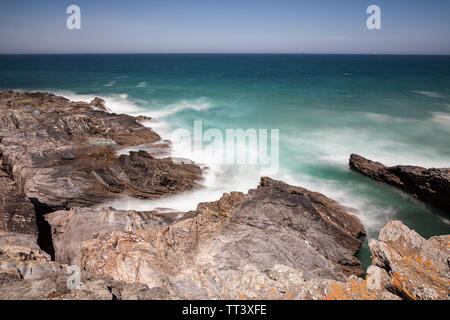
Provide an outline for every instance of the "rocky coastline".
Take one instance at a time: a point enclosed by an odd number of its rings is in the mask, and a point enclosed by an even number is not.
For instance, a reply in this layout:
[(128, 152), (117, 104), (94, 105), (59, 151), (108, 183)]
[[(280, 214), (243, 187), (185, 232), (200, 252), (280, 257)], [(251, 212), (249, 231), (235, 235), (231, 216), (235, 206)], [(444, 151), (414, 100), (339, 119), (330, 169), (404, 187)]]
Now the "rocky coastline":
[(414, 197), (424, 202), (432, 205), (444, 211), (445, 213), (450, 214), (450, 168), (431, 168), (429, 169), (417, 166), (405, 165), (400, 165), (388, 167), (378, 162), (374, 162), (359, 155), (351, 154), (349, 162), (350, 168), (377, 181), (396, 187), (410, 194)]
[[(348, 300), (449, 299), (450, 277), (450, 234), (425, 239), (399, 221), (391, 221), (382, 229), (378, 238), (369, 240), (373, 263), (365, 273), (355, 255), (361, 247), (360, 237), (366, 234), (364, 227), (349, 209), (322, 194), (262, 176), (258, 186), (246, 193), (236, 192), (225, 193), (218, 201), (199, 203), (196, 210), (186, 212), (117, 210), (101, 204), (125, 196), (143, 199), (157, 199), (202, 187), (202, 169), (196, 164), (176, 161), (167, 155), (171, 142), (162, 140), (158, 133), (140, 123), (144, 118), (108, 112), (103, 100), (96, 98), (89, 103), (76, 102), (48, 93), (28, 93), (9, 90), (0, 93), (0, 299), (281, 299)], [(350, 159), (350, 167), (376, 180), (396, 186), (422, 200), (447, 210), (450, 186), (449, 169), (429, 169), (401, 166), (389, 168), (353, 154)], [(124, 155), (118, 155), (118, 151), (131, 147), (146, 149)], [(74, 271), (79, 270), (78, 279), (71, 287)]]

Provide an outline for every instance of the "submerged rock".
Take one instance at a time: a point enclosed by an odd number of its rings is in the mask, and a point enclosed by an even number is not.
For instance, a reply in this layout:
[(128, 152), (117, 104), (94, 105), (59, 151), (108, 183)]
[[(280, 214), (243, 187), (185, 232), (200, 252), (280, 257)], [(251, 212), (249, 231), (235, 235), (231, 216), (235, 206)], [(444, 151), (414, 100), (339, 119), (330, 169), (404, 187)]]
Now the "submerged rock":
[(351, 154), (349, 163), (350, 168), (378, 181), (391, 185), (411, 194), (415, 197), (423, 201), (439, 208), (450, 214), (450, 168), (434, 168), (428, 169), (416, 166), (410, 166), (400, 165), (391, 167), (387, 167), (380, 163), (369, 160), (356, 154)]

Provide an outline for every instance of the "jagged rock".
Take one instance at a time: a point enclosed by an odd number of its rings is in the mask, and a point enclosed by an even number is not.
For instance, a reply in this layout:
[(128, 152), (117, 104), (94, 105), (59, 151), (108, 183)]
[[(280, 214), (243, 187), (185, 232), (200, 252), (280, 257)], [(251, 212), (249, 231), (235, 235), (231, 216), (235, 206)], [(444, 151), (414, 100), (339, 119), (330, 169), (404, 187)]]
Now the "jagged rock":
[(97, 110), (106, 111), (108, 111), (105, 105), (105, 101), (103, 99), (96, 97), (89, 103)]
[(136, 116), (136, 120), (139, 122), (142, 122), (149, 121), (153, 118), (146, 116), (141, 115), (137, 117)]
[(145, 284), (139, 283), (128, 284), (122, 281), (116, 281), (110, 278), (92, 276), (84, 271), (79, 272), (79, 288), (69, 287), (69, 277), (74, 274), (67, 266), (51, 261), (49, 255), (44, 252), (35, 244), (35, 240), (32, 235), (0, 232), (0, 300), (49, 299), (102, 299), (106, 300), (119, 299), (167, 299), (171, 298), (163, 288), (154, 288), (150, 290)]
[[(198, 186), (197, 180), (201, 179), (201, 169), (194, 164), (176, 164), (170, 158), (156, 159), (144, 151), (118, 156), (116, 152), (121, 149), (157, 143), (162, 147), (168, 143), (159, 143), (160, 139), (159, 134), (137, 122), (136, 118), (128, 115), (105, 112), (104, 102), (100, 99), (94, 99), (91, 103), (75, 102), (47, 93), (32, 93), (9, 91), (2, 91), (0, 95), (0, 152), (4, 167), (16, 183), (20, 191), (33, 201), (38, 210), (44, 213), (54, 210), (89, 206), (126, 195), (135, 196), (142, 198), (153, 198), (190, 189)], [(39, 109), (39, 116), (33, 116), (33, 111)], [(139, 173), (145, 175), (138, 178)]]
[(55, 263), (51, 262), (51, 257), (37, 246), (35, 236), (26, 234), (21, 234), (9, 232), (0, 232), (0, 273), (13, 275), (18, 279), (36, 279), (48, 272), (56, 271), (58, 268)]
[[(350, 274), (362, 275), (360, 264), (354, 255), (362, 243), (356, 238), (365, 232), (357, 218), (346, 213), (339, 204), (323, 195), (267, 178), (262, 178), (259, 187), (247, 194), (237, 193), (225, 194), (219, 201), (199, 204), (196, 211), (189, 212), (171, 224), (157, 225), (153, 222), (124, 230), (124, 222), (117, 224), (119, 231), (114, 231), (106, 225), (106, 218), (98, 219), (101, 214), (88, 208), (84, 213), (78, 212), (75, 219), (71, 217), (61, 223), (56, 216), (64, 216), (60, 213), (49, 214), (47, 219), (55, 231), (54, 242), (57, 254), (66, 245), (71, 251), (71, 256), (78, 256), (76, 251), (81, 241), (80, 266), (89, 272), (101, 276), (110, 276), (117, 280), (146, 283), (150, 288), (158, 287), (164, 288), (173, 296), (194, 299), (231, 297), (229, 286), (251, 268), (254, 272), (267, 273), (279, 264), (302, 273), (302, 279), (328, 279), (345, 281)], [(81, 231), (83, 219), (89, 220), (88, 216), (99, 221), (97, 234), (93, 235), (91, 230)], [(124, 220), (130, 213), (114, 211), (113, 215)], [(70, 246), (71, 239), (75, 239), (76, 247)], [(76, 238), (79, 231), (82, 238)], [(282, 286), (293, 287), (286, 283)]]
[(37, 236), (36, 217), (33, 205), (26, 197), (23, 193), (20, 192), (16, 184), (9, 177), (6, 173), (0, 170), (0, 231), (5, 231), (30, 234)]
[(376, 265), (385, 270), (389, 275), (391, 281), (383, 282), (386, 289), (406, 299), (419, 299), (423, 300), (436, 299), (449, 299), (450, 285), (450, 235), (434, 237), (426, 240), (414, 231), (405, 226), (399, 221), (391, 221), (381, 230), (378, 241), (372, 239), (368, 242), (372, 253), (372, 262)]
[(447, 213), (450, 213), (450, 168), (434, 168), (428, 169), (416, 166), (412, 166), (400, 165), (391, 167), (387, 167), (380, 163), (369, 160), (356, 154), (351, 154), (349, 164), (351, 168), (371, 178), (384, 183), (395, 186), (421, 200), (442, 209)]
[(80, 265), (80, 259), (81, 247), (84, 241), (92, 239), (106, 237), (114, 231), (128, 231), (143, 230), (152, 227), (167, 225), (171, 224), (183, 215), (174, 211), (161, 213), (156, 211), (143, 212), (116, 210), (112, 208), (103, 208), (99, 209), (85, 208), (76, 208), (69, 211), (57, 211), (45, 215), (46, 221), (51, 225), (52, 239), (55, 252), (55, 258), (58, 262), (71, 265), (74, 264)]
[(149, 289), (145, 284), (137, 283), (129, 284), (122, 281), (116, 281), (110, 278), (106, 278), (94, 277), (84, 272), (80, 273), (80, 288), (76, 289), (69, 289), (68, 282), (70, 276), (65, 266), (59, 271), (50, 272), (43, 274), (39, 279), (16, 280), (12, 280), (2, 283), (2, 276), (0, 273), (0, 300), (148, 300), (171, 299), (165, 290), (158, 288)]

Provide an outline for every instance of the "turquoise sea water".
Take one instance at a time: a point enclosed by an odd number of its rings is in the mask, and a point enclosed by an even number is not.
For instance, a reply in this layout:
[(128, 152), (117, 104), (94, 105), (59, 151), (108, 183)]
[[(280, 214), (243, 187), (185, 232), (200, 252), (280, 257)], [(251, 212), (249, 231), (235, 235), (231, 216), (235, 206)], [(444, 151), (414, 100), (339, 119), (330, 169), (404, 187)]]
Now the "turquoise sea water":
[[(380, 228), (390, 219), (399, 219), (425, 237), (450, 232), (450, 219), (442, 212), (422, 203), (395, 189), (368, 179), (348, 169), (348, 158), (352, 152), (389, 165), (406, 164), (436, 167), (450, 167), (450, 56), (312, 55), (245, 55), (161, 54), (154, 55), (0, 55), (0, 89), (44, 90), (63, 95), (71, 99), (89, 101), (95, 96), (104, 97), (109, 108), (115, 112), (150, 115), (154, 118), (149, 124), (165, 138), (176, 128), (192, 129), (194, 120), (202, 120), (205, 128), (216, 128), (224, 132), (228, 128), (264, 128), (280, 130), (280, 170), (271, 176), (324, 194), (358, 210), (357, 214), (366, 227), (369, 237), (377, 237)], [(199, 201), (210, 201), (218, 199), (222, 193), (235, 190), (244, 191), (257, 186), (262, 172), (259, 166), (248, 166), (211, 164), (202, 159), (210, 168), (204, 183), (205, 189), (160, 201), (123, 201), (111, 204), (119, 208), (150, 209), (156, 207), (168, 207), (183, 210), (193, 209)], [(186, 156), (185, 145), (174, 140), (173, 155)], [(359, 257), (367, 267), (369, 253), (365, 243)], [(189, 155), (198, 162), (196, 155)]]

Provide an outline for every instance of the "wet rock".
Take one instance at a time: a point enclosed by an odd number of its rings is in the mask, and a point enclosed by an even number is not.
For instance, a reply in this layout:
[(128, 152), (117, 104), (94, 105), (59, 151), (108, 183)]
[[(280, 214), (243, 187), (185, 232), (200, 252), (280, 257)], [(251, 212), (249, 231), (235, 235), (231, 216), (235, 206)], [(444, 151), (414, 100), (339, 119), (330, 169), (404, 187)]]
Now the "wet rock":
[(423, 201), (439, 208), (450, 214), (450, 168), (434, 168), (428, 169), (416, 166), (407, 166), (403, 165), (387, 167), (380, 163), (369, 160), (358, 155), (352, 154), (349, 161), (350, 168), (363, 174), (373, 179), (396, 187), (406, 192)]
[(142, 123), (143, 122), (149, 121), (153, 118), (150, 117), (141, 115), (141, 116), (136, 117), (136, 119), (137, 121)]
[(105, 105), (105, 101), (103, 99), (96, 97), (89, 103), (97, 110), (106, 111), (108, 111)]

